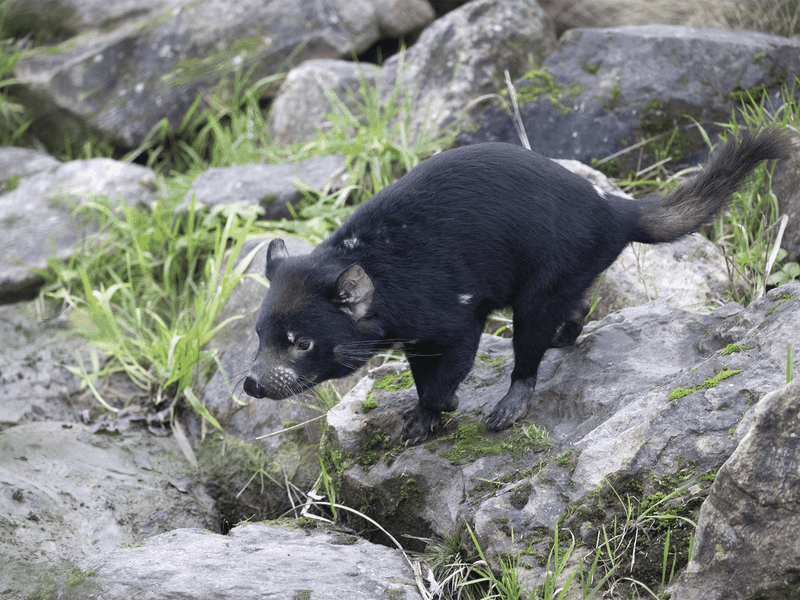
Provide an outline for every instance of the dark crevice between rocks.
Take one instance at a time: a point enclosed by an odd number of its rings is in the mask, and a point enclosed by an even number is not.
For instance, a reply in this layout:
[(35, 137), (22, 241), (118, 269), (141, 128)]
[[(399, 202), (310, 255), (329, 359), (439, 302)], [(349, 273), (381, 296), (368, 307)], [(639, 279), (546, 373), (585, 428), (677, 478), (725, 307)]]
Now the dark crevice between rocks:
[(197, 451), (198, 460), (206, 490), (214, 501), (220, 533), (226, 534), (239, 523), (267, 521), (293, 515), (293, 507), (288, 495), (285, 478), (303, 491), (311, 489), (318, 474), (318, 464), (313, 453), (317, 446), (313, 444), (299, 444), (286, 456), (280, 456), (277, 451), (246, 443), (231, 437), (225, 442), (215, 438), (207, 439)]

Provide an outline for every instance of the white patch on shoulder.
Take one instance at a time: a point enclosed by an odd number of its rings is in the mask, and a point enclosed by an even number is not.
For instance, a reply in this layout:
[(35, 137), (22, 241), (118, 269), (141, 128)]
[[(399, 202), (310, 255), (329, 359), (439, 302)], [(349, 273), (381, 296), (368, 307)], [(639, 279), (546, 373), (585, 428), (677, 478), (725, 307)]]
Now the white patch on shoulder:
[(597, 185), (593, 185), (594, 188), (598, 195), (602, 198), (603, 198), (607, 197), (607, 193)]
[(469, 304), (473, 297), (473, 295), (471, 294), (459, 294), (458, 299), (460, 304), (465, 305)]
[(355, 237), (351, 237), (351, 238), (346, 239), (342, 242), (345, 247), (352, 250), (354, 248), (359, 244), (359, 240)]

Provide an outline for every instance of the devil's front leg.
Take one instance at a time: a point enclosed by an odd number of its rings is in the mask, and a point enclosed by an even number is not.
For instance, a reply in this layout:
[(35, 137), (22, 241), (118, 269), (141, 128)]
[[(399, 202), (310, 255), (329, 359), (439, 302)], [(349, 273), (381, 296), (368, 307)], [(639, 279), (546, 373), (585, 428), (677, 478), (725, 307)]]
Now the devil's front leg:
[(458, 403), (455, 391), (468, 374), (474, 362), (480, 338), (480, 327), (475, 327), (471, 335), (461, 340), (459, 344), (445, 347), (419, 344), (407, 349), (407, 355), (419, 397), (419, 406), (404, 415), (402, 438), (407, 444), (415, 444), (425, 440), (430, 432), (435, 430), (441, 420), (441, 413), (456, 410)]

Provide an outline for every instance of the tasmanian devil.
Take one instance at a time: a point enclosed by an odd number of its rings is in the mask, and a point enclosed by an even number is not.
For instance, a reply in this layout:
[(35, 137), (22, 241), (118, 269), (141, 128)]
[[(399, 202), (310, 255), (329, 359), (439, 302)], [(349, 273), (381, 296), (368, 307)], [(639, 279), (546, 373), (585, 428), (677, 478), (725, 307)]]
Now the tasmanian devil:
[(655, 195), (636, 201), (607, 193), (539, 154), (512, 145), (499, 143), (480, 144), (445, 151), (425, 161), (371, 198), (308, 255), (289, 257), (282, 239), (272, 240), (267, 251), (266, 276), (271, 284), (255, 322), (260, 346), (243, 388), (252, 397), (283, 399), (323, 381), (349, 375), (378, 351), (402, 343), (419, 395), (419, 406), (405, 416), (402, 434), (407, 443), (421, 441), (437, 426), (442, 411), (453, 411), (457, 405), (456, 390), (471, 369), (487, 315), (497, 309), (512, 307), (515, 362), (509, 390), (485, 420), (489, 430), (503, 430), (525, 414), (533, 394), (539, 365), (548, 346), (573, 344), (580, 332), (584, 313), (579, 310), (584, 292), (630, 242), (657, 243), (674, 241), (710, 221), (724, 206), (735, 189), (759, 162), (786, 156), (794, 141), (777, 131), (746, 132), (722, 145), (699, 175), (663, 196)]

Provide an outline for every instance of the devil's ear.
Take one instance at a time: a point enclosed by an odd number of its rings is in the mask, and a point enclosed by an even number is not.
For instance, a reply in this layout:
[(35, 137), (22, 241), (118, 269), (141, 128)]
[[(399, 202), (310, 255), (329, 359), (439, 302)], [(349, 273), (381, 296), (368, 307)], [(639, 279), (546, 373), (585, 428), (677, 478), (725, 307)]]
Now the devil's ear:
[(288, 252), (282, 239), (276, 238), (269, 243), (266, 255), (266, 261), (265, 276), (270, 281), (278, 266), (284, 259), (288, 257)]
[(371, 306), (374, 288), (371, 280), (360, 265), (352, 265), (341, 274), (336, 283), (338, 298), (342, 305), (342, 310), (357, 320), (361, 319), (368, 313)]

